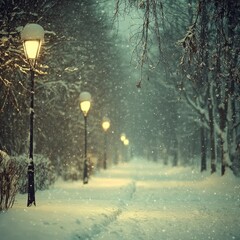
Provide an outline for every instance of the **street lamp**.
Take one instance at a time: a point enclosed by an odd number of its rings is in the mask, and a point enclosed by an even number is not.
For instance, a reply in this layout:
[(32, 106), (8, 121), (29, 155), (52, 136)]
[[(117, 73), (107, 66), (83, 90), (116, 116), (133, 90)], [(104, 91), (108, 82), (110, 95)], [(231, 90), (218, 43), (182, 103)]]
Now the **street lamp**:
[(121, 156), (123, 162), (124, 154), (124, 142), (126, 138), (126, 134), (124, 133), (123, 132), (120, 136), (120, 139), (122, 143), (121, 146), (121, 151), (122, 153)]
[(107, 130), (109, 129), (110, 125), (110, 120), (106, 117), (103, 118), (102, 127), (105, 133), (104, 140), (104, 157), (103, 168), (106, 169), (107, 167)]
[(41, 26), (37, 24), (31, 23), (32, 24), (27, 24), (23, 29), (21, 33), (21, 41), (22, 39), (25, 54), (30, 66), (30, 71), (31, 75), (30, 77), (31, 85), (30, 96), (31, 94), (30, 107), (30, 128), (29, 126), (30, 134), (29, 159), (28, 172), (28, 197), (27, 206), (31, 206), (32, 204), (36, 205), (35, 199), (34, 178), (34, 173), (33, 150), (33, 132), (34, 110), (34, 75), (35, 71), (36, 59), (38, 58), (41, 46), (44, 39), (44, 30)]
[(126, 137), (125, 133), (122, 133), (120, 137), (120, 139), (123, 143), (124, 141), (126, 138)]
[(127, 139), (126, 138), (123, 142), (125, 146), (128, 146), (129, 144), (129, 140)]
[[(123, 142), (124, 146), (128, 147), (129, 143), (129, 141), (126, 137)], [(126, 148), (125, 151), (125, 156), (126, 160), (124, 161), (128, 161), (128, 148)]]
[(80, 95), (80, 108), (82, 112), (84, 117), (85, 129), (85, 145), (84, 158), (83, 175), (83, 184), (87, 184), (88, 182), (88, 168), (87, 151), (87, 115), (89, 111), (91, 104), (91, 97), (90, 93), (86, 92), (82, 92)]

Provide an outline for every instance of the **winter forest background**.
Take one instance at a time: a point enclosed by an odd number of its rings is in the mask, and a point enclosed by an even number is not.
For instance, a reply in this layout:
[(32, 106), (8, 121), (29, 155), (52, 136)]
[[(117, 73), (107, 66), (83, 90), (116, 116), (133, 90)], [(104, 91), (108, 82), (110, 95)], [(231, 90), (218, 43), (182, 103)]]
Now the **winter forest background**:
[[(40, 180), (36, 181), (38, 190), (55, 181), (55, 176), (61, 176), (65, 179), (81, 179), (84, 141), (84, 122), (79, 106), (79, 95), (83, 90), (91, 93), (93, 101), (88, 120), (88, 141), (90, 158), (96, 168), (102, 166), (104, 134), (101, 128), (102, 117), (108, 116), (111, 121), (111, 128), (108, 134), (108, 158), (113, 164), (121, 160), (122, 146), (119, 139), (122, 132), (126, 133), (130, 141), (128, 154), (132, 156), (142, 156), (157, 162), (161, 157), (165, 164), (180, 165), (199, 165), (199, 171), (218, 172), (222, 175), (229, 170), (234, 158), (236, 146), (240, 138), (240, 75), (239, 71), (240, 35), (240, 2), (233, 0), (174, 0), (117, 0), (113, 1), (101, 0), (97, 1), (89, 0), (35, 0), (0, 0), (0, 149), (10, 157), (0, 157), (2, 179), (4, 166), (15, 177), (11, 181), (14, 186), (24, 182), (14, 189), (24, 192), (26, 184), (25, 180), (29, 139), (29, 80), (30, 76), (28, 63), (25, 58), (20, 37), (21, 30), (27, 23), (34, 22), (39, 24), (45, 29), (45, 40), (38, 62), (35, 83), (34, 158), (36, 168), (41, 169), (36, 175)], [(234, 174), (239, 176), (239, 168), (235, 168)]]

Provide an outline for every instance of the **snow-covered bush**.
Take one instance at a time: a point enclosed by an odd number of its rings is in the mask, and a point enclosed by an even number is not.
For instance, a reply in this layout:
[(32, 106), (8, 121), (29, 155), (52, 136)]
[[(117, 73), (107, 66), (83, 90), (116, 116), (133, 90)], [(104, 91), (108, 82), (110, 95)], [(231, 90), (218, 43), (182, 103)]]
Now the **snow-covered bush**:
[[(28, 162), (28, 158), (25, 154), (17, 157), (11, 157), (5, 152), (0, 150), (0, 211), (6, 210), (12, 206), (14, 202), (17, 192), (24, 193), (28, 192), (27, 191), (28, 177), (27, 172)], [(49, 159), (42, 155), (34, 154), (35, 178), (35, 190), (43, 190), (48, 188), (52, 184), (53, 184), (56, 179), (56, 174), (54, 173), (54, 169)]]
[(0, 211), (5, 210), (6, 210), (12, 206), (14, 202), (16, 194), (18, 190), (18, 180), (20, 176), (18, 173), (18, 165), (17, 165), (15, 160), (14, 159), (9, 157), (8, 154), (3, 151), (0, 150)]
[[(35, 172), (34, 170), (35, 182), (35, 191), (37, 190), (41, 190), (48, 189), (50, 185), (54, 183), (56, 179), (56, 175), (54, 171), (54, 168), (49, 159), (49, 158), (39, 154), (35, 154), (34, 157), (34, 166)], [(28, 157), (25, 155), (21, 155), (16, 158), (18, 163), (19, 163), (19, 172), (21, 176), (19, 180), (19, 192), (22, 193), (26, 193), (27, 191), (28, 177), (27, 173), (28, 161)]]
[(55, 181), (57, 177), (57, 176), (54, 170), (54, 166), (51, 163), (50, 159), (42, 156), (43, 155), (35, 155), (36, 162), (35, 169), (35, 176), (36, 186), (36, 190), (41, 190), (48, 189), (50, 185), (52, 185)]

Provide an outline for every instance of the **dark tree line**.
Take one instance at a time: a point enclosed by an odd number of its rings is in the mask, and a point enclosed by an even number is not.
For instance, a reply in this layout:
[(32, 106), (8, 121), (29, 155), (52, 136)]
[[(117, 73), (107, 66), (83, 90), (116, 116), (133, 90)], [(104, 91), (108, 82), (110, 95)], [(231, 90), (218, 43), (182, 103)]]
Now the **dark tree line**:
[[(92, 108), (89, 114), (89, 154), (99, 158), (101, 157), (103, 139), (101, 126), (102, 116), (108, 115), (112, 122), (117, 121), (122, 114), (120, 100), (122, 96), (121, 87), (124, 72), (119, 62), (122, 54), (117, 47), (117, 36), (112, 33), (112, 20), (107, 18), (102, 9), (101, 5), (93, 1), (61, 1), (57, 0), (47, 1), (10, 1), (6, 0), (0, 2), (1, 27), (0, 32), (0, 117), (1, 121), (0, 132), (0, 148), (10, 155), (19, 155), (28, 152), (29, 92), (29, 67), (23, 54), (22, 44), (20, 40), (20, 33), (23, 26), (31, 21), (39, 24), (45, 29), (45, 41), (38, 62), (36, 75), (34, 136), (35, 146), (34, 152), (47, 156), (58, 169), (63, 172), (68, 168), (79, 166), (84, 144), (84, 131), (83, 118), (79, 106), (79, 95), (81, 91), (89, 91), (93, 99)], [(117, 138), (113, 134), (110, 138)], [(118, 124), (115, 124), (117, 130)]]
[[(137, 83), (137, 88), (147, 84), (152, 86), (158, 94), (155, 94), (155, 100), (164, 110), (169, 117), (166, 122), (161, 113), (161, 107), (156, 111), (160, 119), (158, 126), (159, 131), (155, 131), (151, 139), (158, 138), (170, 154), (172, 147), (178, 158), (183, 157), (187, 160), (188, 153), (201, 154), (201, 171), (206, 170), (208, 163), (207, 158), (211, 158), (211, 173), (215, 172), (217, 162), (221, 162), (221, 174), (223, 175), (232, 160), (231, 156), (235, 150), (237, 144), (236, 139), (240, 132), (239, 126), (240, 121), (239, 114), (240, 109), (239, 98), (239, 67), (240, 15), (240, 2), (231, 0), (213, 1), (198, 0), (170, 1), (142, 0), (144, 1), (132, 0), (126, 1), (116, 0), (116, 15), (122, 11), (129, 12), (137, 12), (142, 20), (142, 25), (133, 33), (132, 38), (135, 42), (135, 55), (138, 59), (137, 64), (140, 74), (140, 79)], [(163, 102), (167, 102), (168, 112), (164, 106)], [(158, 132), (162, 133), (159, 137)]]
[[(82, 153), (83, 140), (83, 120), (79, 108), (78, 97), (81, 91), (89, 91), (93, 97), (93, 105), (89, 117), (89, 134), (91, 154), (100, 156), (102, 140), (100, 125), (103, 115), (108, 115), (115, 128), (110, 137), (117, 142), (120, 132), (128, 126), (133, 140), (139, 149), (147, 146), (149, 152), (166, 152), (174, 157), (174, 164), (178, 163), (179, 159), (184, 159), (184, 164), (189, 164), (195, 156), (200, 156), (202, 171), (206, 170), (209, 158), (212, 173), (216, 171), (217, 162), (221, 162), (221, 173), (224, 174), (227, 166), (231, 165), (232, 155), (235, 149), (240, 129), (239, 108), (239, 85), (240, 7), (238, 1), (228, 0), (217, 1), (193, 0), (176, 1), (136, 0), (115, 0), (116, 14), (136, 12), (141, 23), (132, 35), (133, 56), (132, 61), (139, 70), (139, 76), (135, 84), (141, 93), (137, 95), (131, 94), (128, 105), (125, 100), (126, 94), (123, 90), (130, 76), (137, 77), (128, 72), (128, 64), (121, 62), (123, 55), (118, 38), (112, 31), (112, 20), (102, 12), (105, 1), (61, 1), (57, 0), (47, 1), (15, 1), (1, 0), (0, 59), (0, 117), (1, 121), (0, 136), (0, 148), (12, 155), (22, 154), (28, 150), (28, 137), (29, 67), (24, 57), (19, 35), (22, 28), (27, 22), (36, 22), (44, 27), (46, 38), (38, 63), (36, 80), (35, 139), (35, 152), (45, 154), (57, 165), (60, 161), (64, 165), (75, 164)], [(134, 107), (134, 100), (143, 105), (136, 113), (130, 112)], [(142, 131), (138, 131), (138, 124), (142, 126)], [(116, 145), (111, 148), (116, 150)]]

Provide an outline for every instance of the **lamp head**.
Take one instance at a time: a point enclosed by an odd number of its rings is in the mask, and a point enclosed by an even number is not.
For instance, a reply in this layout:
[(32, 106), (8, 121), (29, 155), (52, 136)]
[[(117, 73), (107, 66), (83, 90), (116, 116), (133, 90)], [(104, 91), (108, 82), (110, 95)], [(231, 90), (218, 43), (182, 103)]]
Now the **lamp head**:
[(110, 125), (110, 120), (107, 118), (105, 117), (103, 118), (102, 127), (105, 132), (109, 129)]
[(120, 137), (120, 139), (123, 143), (124, 141), (126, 138), (126, 137), (125, 133), (122, 133)]
[(84, 116), (86, 117), (91, 106), (91, 97), (90, 93), (86, 92), (82, 92), (80, 95), (80, 108), (83, 113)]
[(123, 142), (125, 146), (128, 146), (129, 144), (129, 140), (127, 139), (126, 138)]
[(26, 58), (34, 65), (37, 58), (38, 58), (41, 46), (44, 39), (44, 30), (41, 26), (37, 24), (31, 23), (32, 24), (27, 24), (23, 29), (21, 33), (21, 40), (23, 41), (23, 45)]

